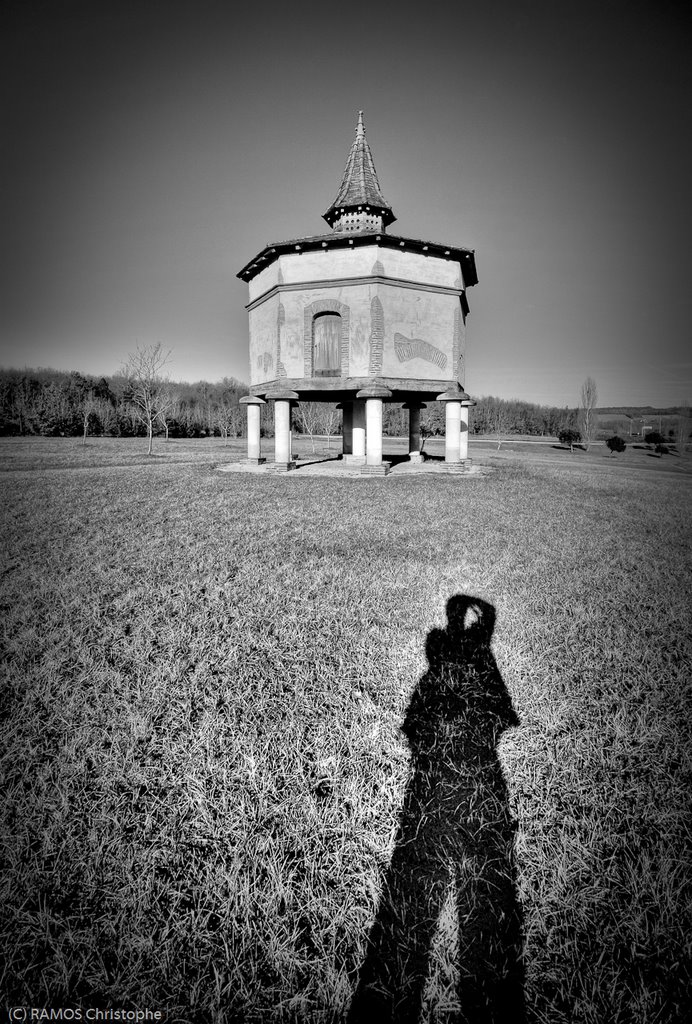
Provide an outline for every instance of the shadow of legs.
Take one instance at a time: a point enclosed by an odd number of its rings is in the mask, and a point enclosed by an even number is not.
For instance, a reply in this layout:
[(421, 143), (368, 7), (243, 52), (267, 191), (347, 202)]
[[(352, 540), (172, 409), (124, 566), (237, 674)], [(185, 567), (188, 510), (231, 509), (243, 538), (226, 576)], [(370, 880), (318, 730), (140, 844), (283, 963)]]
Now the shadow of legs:
[(521, 916), (515, 893), (512, 828), (506, 785), (496, 747), (504, 730), (520, 724), (490, 648), (495, 619), (495, 608), (480, 599), (458, 594), (447, 603), (447, 630), (432, 629), (425, 644), (429, 667), (414, 692), (402, 728), (412, 752), (412, 774), (405, 793), (396, 844), (349, 1017), (351, 1024), (369, 1020), (409, 1022), (418, 1021), (439, 914), (452, 881), (456, 884), (459, 933), (459, 1020), (474, 1024), (520, 1024), (525, 1018), (521, 953)]

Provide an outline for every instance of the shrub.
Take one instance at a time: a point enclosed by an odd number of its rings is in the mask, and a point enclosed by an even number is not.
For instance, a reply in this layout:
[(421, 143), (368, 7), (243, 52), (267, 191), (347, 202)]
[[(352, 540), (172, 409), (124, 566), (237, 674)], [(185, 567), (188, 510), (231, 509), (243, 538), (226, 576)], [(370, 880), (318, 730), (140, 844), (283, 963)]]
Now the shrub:
[(571, 452), (573, 449), (573, 445), (581, 441), (581, 433), (576, 430), (567, 428), (560, 431), (558, 438), (562, 445), (569, 445)]
[(624, 440), (616, 434), (606, 440), (606, 444), (611, 453), (611, 455), (617, 452), (624, 452), (626, 448), (626, 444)]
[(653, 431), (646, 434), (644, 439), (645, 443), (650, 444), (657, 445), (664, 444), (665, 439), (660, 432)]

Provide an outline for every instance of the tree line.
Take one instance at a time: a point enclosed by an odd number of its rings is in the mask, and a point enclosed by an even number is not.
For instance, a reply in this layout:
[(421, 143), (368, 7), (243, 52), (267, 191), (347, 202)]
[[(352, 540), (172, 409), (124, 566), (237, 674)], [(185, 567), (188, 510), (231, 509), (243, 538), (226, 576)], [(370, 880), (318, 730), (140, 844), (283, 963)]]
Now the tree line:
[[(41, 368), (24, 370), (0, 369), (0, 435), (79, 436), (83, 435), (132, 437), (146, 435), (147, 427), (137, 407), (133, 376), (126, 373), (96, 377), (76, 371), (67, 372)], [(230, 376), (218, 382), (175, 383), (161, 378), (154, 419), (154, 429), (157, 434), (173, 437), (242, 436), (245, 432), (245, 410), (238, 402), (249, 390), (246, 384)], [(519, 434), (557, 436), (561, 429), (577, 425), (578, 409), (541, 406), (532, 403), (489, 396), (478, 399), (471, 413), (471, 432), (477, 434)], [(333, 403), (303, 403), (294, 417), (294, 428), (303, 433), (328, 435), (340, 432), (340, 417)], [(385, 404), (383, 411), (383, 430), (389, 436), (405, 436), (408, 431), (408, 412), (396, 405)], [(430, 402), (421, 415), (422, 428), (429, 434), (444, 434), (445, 412), (442, 403)], [(263, 409), (263, 432), (272, 434), (271, 403)]]
[[(0, 369), (0, 435), (15, 435), (136, 437), (156, 434), (168, 437), (240, 437), (246, 434), (246, 412), (239, 400), (250, 391), (245, 383), (228, 376), (217, 382), (173, 383), (162, 371), (168, 358), (158, 346), (134, 352), (120, 374), (96, 377), (76, 371), (66, 372), (49, 369)], [(480, 397), (470, 412), (470, 434), (497, 436), (521, 435), (555, 437), (570, 431), (588, 443), (595, 436), (603, 410), (596, 410), (597, 392), (595, 382), (590, 378), (583, 385), (579, 408), (545, 406), (519, 400), (507, 400), (492, 396)], [(342, 418), (335, 403), (301, 402), (293, 416), (293, 429), (310, 437), (340, 435)], [(391, 437), (408, 435), (408, 412), (395, 404), (383, 405), (383, 433)], [(432, 401), (421, 411), (421, 429), (425, 436), (445, 434), (445, 405)], [(273, 403), (262, 408), (262, 434), (273, 435)], [(688, 409), (680, 410), (681, 420), (688, 424)]]
[[(94, 377), (76, 371), (65, 372), (48, 369), (0, 370), (0, 435), (89, 436), (135, 437), (147, 435), (147, 425), (137, 401), (136, 379), (124, 372), (118, 375)], [(161, 379), (154, 414), (154, 429), (157, 434), (173, 437), (238, 436), (244, 431), (245, 413), (238, 400), (248, 392), (247, 386), (234, 378), (227, 377), (218, 382), (176, 383)]]

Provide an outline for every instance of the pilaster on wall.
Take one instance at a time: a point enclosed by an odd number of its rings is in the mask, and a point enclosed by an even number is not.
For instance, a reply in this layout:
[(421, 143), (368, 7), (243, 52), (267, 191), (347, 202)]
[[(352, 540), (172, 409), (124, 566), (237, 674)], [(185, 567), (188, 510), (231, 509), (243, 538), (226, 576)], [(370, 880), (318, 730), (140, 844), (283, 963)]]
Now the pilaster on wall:
[(460, 304), (455, 307), (454, 314), (453, 337), (453, 365), (452, 370), (455, 375), (455, 379), (463, 385), (464, 381), (463, 333), (462, 316), (462, 312)]
[(371, 322), (370, 345), (369, 376), (378, 376), (381, 372), (383, 359), (384, 339), (384, 314), (381, 301), (378, 296), (373, 296), (371, 303)]
[(285, 324), (285, 309), (283, 303), (279, 302), (277, 316), (277, 378), (287, 378), (286, 370), (281, 358), (281, 351), (282, 329)]
[(313, 324), (314, 318), (317, 314), (331, 312), (340, 314), (341, 319), (341, 343), (340, 348), (341, 370), (341, 378), (349, 377), (350, 312), (350, 307), (335, 299), (319, 299), (304, 308), (304, 378), (309, 379), (313, 376)]

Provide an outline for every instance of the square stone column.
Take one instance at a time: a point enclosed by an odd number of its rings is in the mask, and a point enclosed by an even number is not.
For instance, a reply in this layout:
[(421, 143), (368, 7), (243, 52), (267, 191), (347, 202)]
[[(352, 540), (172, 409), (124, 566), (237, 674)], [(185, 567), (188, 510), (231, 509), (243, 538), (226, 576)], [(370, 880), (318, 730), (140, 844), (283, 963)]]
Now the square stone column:
[(291, 403), (298, 400), (298, 394), (287, 389), (268, 392), (266, 398), (274, 402), (275, 440), (275, 448), (274, 465), (276, 469), (287, 470), (294, 469), (296, 464), (292, 461), (291, 452)]
[(266, 460), (261, 455), (261, 441), (260, 414), (261, 406), (266, 404), (264, 400), (255, 396), (249, 395), (241, 398), (239, 404), (246, 406), (247, 414), (247, 457), (246, 462), (251, 465), (262, 465)]

